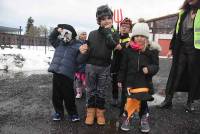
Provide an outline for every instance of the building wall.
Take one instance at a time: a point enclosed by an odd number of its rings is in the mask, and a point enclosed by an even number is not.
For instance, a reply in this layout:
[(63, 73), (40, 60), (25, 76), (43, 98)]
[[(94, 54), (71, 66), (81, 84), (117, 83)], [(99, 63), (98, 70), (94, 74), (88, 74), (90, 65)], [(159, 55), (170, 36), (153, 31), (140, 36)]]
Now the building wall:
[(158, 42), (160, 45), (162, 49), (161, 53), (160, 51), (160, 56), (166, 56), (168, 52), (170, 43), (171, 40), (169, 39), (159, 39)]
[[(155, 42), (158, 42), (160, 45), (162, 49), (160, 53), (160, 56), (166, 56), (167, 52), (168, 52), (170, 43), (172, 36), (172, 34), (155, 34)], [(154, 35), (150, 34), (150, 38), (148, 39), (152, 40), (152, 36)]]

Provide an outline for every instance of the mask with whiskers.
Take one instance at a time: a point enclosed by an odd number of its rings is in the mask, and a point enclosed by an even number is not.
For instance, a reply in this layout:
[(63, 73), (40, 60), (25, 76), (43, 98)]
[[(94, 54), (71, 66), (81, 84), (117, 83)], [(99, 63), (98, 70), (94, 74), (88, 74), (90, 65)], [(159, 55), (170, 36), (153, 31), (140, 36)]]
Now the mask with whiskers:
[(65, 43), (66, 41), (66, 43), (71, 41), (72, 39), (72, 32), (66, 29), (63, 29), (63, 30), (60, 35), (59, 37), (61, 40), (62, 38)]

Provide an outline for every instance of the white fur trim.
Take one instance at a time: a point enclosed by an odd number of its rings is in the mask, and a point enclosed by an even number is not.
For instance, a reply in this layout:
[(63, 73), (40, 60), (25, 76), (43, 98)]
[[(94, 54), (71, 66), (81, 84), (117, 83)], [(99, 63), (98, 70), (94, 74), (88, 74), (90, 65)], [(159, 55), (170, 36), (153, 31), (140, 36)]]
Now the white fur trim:
[(156, 50), (161, 51), (162, 49), (160, 45), (159, 44), (159, 43), (151, 41), (150, 43), (149, 41), (150, 50)]

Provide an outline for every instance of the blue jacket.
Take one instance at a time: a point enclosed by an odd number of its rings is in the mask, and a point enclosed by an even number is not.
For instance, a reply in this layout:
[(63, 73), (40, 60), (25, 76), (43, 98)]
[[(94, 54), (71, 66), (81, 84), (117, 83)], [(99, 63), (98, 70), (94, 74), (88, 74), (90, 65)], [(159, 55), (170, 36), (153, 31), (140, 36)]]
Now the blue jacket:
[(51, 34), (49, 38), (49, 40), (52, 45), (55, 49), (54, 55), (52, 61), (48, 70), (50, 72), (64, 75), (71, 79), (74, 79), (74, 75), (76, 70), (77, 70), (78, 64), (81, 63), (81, 55), (79, 51), (79, 48), (81, 44), (79, 41), (75, 40), (75, 39), (68, 43), (65, 43), (63, 40), (59, 39), (58, 38), (59, 32), (58, 34), (57, 29), (55, 29)]

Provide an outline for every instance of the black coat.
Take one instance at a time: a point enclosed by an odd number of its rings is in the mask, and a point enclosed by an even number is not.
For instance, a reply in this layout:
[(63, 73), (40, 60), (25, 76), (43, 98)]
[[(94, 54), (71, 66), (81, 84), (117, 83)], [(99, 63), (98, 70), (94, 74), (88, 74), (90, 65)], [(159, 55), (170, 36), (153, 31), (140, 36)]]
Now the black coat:
[(87, 42), (89, 47), (89, 51), (86, 64), (89, 64), (101, 66), (109, 66), (111, 63), (111, 57), (112, 51), (118, 43), (119, 41), (119, 35), (118, 33), (114, 31), (112, 33), (111, 29), (101, 28), (101, 27), (97, 30), (91, 31), (88, 37), (88, 42)]
[[(179, 27), (180, 28), (178, 33), (177, 35), (175, 31), (174, 33), (170, 44), (169, 50), (170, 48), (172, 51), (173, 58), (172, 60), (172, 64), (170, 72), (167, 83), (166, 88), (166, 95), (172, 95), (174, 91), (175, 92), (187, 92), (189, 91), (188, 87), (188, 76), (186, 72), (187, 72), (186, 69), (182, 75), (180, 82), (178, 83), (178, 87), (179, 88), (173, 89), (175, 79), (176, 81), (177, 74), (177, 70), (179, 58), (180, 50), (182, 46), (181, 39), (181, 28), (183, 24), (183, 22), (187, 14), (186, 11), (181, 17)], [(199, 99), (200, 97), (200, 83), (197, 90), (193, 99)], [(199, 59), (197, 61), (196, 65), (199, 66), (200, 64), (199, 65), (200, 58), (200, 54), (198, 55)], [(199, 78), (199, 84), (200, 82), (200, 76)], [(199, 54), (200, 52), (200, 51), (198, 52)], [(176, 30), (176, 27), (175, 28)]]
[[(125, 81), (127, 87), (138, 88), (146, 87), (151, 89), (149, 90), (153, 90), (153, 86), (152, 79), (153, 75), (154, 75), (158, 72), (159, 68), (159, 58), (158, 54), (159, 54), (160, 47), (157, 43), (155, 48), (155, 44), (151, 43), (146, 49), (144, 52), (139, 52), (134, 50), (130, 47), (129, 47), (124, 51), (122, 60), (119, 73), (118, 80), (119, 82), (123, 82), (124, 79), (126, 79), (126, 83)], [(147, 67), (149, 72), (148, 74), (144, 74), (142, 70), (143, 67)]]
[[(128, 42), (129, 41), (124, 41), (126, 42), (120, 42), (120, 44), (122, 48), (121, 50), (114, 50), (113, 53), (113, 57), (111, 65), (111, 73), (116, 74), (119, 72), (121, 61), (123, 56), (123, 52), (125, 48), (126, 50), (126, 46)], [(121, 40), (129, 38), (129, 35), (128, 34), (124, 36), (120, 35), (120, 39), (123, 39)]]

